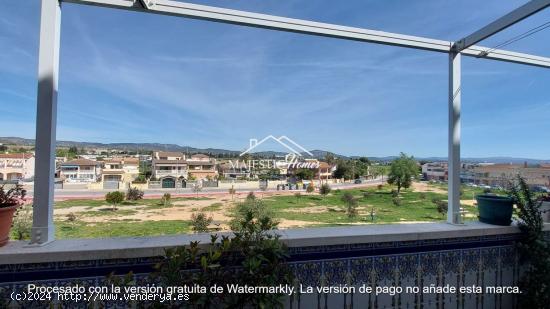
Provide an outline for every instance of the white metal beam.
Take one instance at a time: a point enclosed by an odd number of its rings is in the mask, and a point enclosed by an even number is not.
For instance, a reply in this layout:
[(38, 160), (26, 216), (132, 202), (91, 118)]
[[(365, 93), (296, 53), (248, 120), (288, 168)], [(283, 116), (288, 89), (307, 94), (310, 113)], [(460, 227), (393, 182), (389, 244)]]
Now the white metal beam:
[(44, 244), (54, 239), (53, 210), (56, 138), (57, 104), (60, 35), (61, 8), (58, 0), (42, 0), (41, 5), (40, 33), (39, 52), (38, 75), (37, 106), (36, 137), (36, 148), (35, 181), (33, 201), (33, 224), (31, 232), (31, 244)]
[[(290, 32), (302, 33), (311, 35), (331, 37), (340, 39), (360, 41), (447, 53), (451, 52), (453, 42), (449, 41), (365, 29), (275, 16), (194, 4), (168, 0), (107, 0), (60, 0), (66, 2), (98, 6), (106, 6), (115, 8), (198, 19), (233, 24)], [(462, 52), (467, 56), (476, 57), (550, 68), (550, 58), (499, 50), (495, 50), (485, 55), (483, 51), (489, 49), (478, 46), (472, 46)]]
[(461, 53), (449, 53), (449, 88), (448, 111), (449, 113), (448, 126), (448, 222), (454, 224), (462, 224), (462, 219), (460, 209), (460, 172), (461, 168), (460, 155), (461, 131)]
[(456, 42), (454, 46), (455, 51), (459, 52), (491, 36), (496, 33), (501, 31), (518, 22), (550, 6), (550, 0), (533, 0), (503, 16), (491, 23), (466, 37)]

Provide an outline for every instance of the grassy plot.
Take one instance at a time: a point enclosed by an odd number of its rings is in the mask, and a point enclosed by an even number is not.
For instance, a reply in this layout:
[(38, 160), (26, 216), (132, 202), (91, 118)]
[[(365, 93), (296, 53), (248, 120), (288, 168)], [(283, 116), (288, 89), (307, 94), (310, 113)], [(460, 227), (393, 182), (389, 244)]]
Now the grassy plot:
[(80, 221), (69, 222), (67, 221), (56, 221), (56, 238), (92, 238), (115, 237), (144, 236), (151, 236), (168, 235), (189, 233), (191, 230), (190, 221), (177, 220), (157, 221), (138, 221), (130, 220), (114, 221), (103, 223), (91, 223)]
[[(410, 190), (403, 190), (399, 196), (399, 206), (395, 205), (390, 186), (384, 186), (380, 191), (376, 188), (362, 189), (356, 189), (341, 191), (336, 190), (326, 196), (314, 195), (304, 195), (299, 197), (291, 196), (278, 196), (263, 199), (264, 203), (274, 212), (276, 218), (305, 221), (325, 225), (333, 225), (372, 222), (370, 214), (373, 207), (375, 215), (374, 223), (386, 223), (420, 221), (445, 221), (446, 215), (438, 212), (437, 207), (431, 200), (447, 200), (446, 194), (431, 192), (414, 192)], [(354, 218), (349, 218), (346, 213), (346, 204), (341, 200), (343, 192), (350, 192), (358, 202), (358, 215)], [(463, 205), (467, 213), (472, 213), (472, 217), (478, 212), (475, 206)]]

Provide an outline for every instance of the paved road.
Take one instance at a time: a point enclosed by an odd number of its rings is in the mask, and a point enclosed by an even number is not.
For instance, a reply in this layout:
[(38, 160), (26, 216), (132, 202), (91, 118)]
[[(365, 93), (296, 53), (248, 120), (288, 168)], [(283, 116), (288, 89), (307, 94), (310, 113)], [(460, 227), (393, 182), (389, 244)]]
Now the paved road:
[[(82, 189), (78, 190), (74, 189), (56, 189), (54, 195), (55, 200), (76, 199), (91, 199), (104, 198), (105, 194), (113, 190), (104, 189), (98, 190), (92, 190)], [(148, 189), (144, 190), (145, 196), (151, 198), (160, 197), (165, 193), (170, 193), (173, 197), (184, 196), (194, 196), (196, 195), (191, 188), (181, 188), (179, 189)], [(361, 184), (346, 183), (340, 184), (331, 184), (331, 189), (349, 189), (375, 185), (383, 183), (384, 181), (380, 179), (375, 179), (366, 181)], [(221, 194), (228, 194), (228, 188), (203, 188), (199, 194), (201, 196)], [(265, 191), (262, 191), (258, 189), (236, 189), (237, 194), (247, 193), (251, 191), (258, 192), (277, 192), (277, 189), (269, 189)], [(32, 189), (27, 191), (29, 200), (32, 200), (33, 194)], [(303, 192), (306, 190), (293, 190), (290, 192)], [(278, 191), (281, 192), (287, 192), (288, 190), (284, 191)]]

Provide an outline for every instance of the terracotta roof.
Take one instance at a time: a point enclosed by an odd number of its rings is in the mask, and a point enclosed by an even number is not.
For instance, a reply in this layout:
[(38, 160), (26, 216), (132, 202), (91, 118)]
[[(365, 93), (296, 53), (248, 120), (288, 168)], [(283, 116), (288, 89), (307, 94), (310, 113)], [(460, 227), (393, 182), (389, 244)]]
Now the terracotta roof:
[(319, 167), (325, 169), (325, 168), (329, 168), (331, 167), (328, 163), (324, 162), (320, 161), (322, 162), (319, 162)]
[(73, 160), (66, 162), (62, 163), (61, 166), (74, 166), (72, 165), (81, 166), (94, 166), (98, 165), (98, 162), (86, 159), (75, 159), (77, 160)]
[(0, 154), (0, 158), (13, 159), (28, 159), (35, 156), (33, 154), (25, 153), (11, 153), (7, 154)]
[(104, 161), (106, 165), (107, 164), (139, 164), (139, 158), (129, 157), (120, 158), (122, 157), (118, 157), (116, 158), (112, 158)]

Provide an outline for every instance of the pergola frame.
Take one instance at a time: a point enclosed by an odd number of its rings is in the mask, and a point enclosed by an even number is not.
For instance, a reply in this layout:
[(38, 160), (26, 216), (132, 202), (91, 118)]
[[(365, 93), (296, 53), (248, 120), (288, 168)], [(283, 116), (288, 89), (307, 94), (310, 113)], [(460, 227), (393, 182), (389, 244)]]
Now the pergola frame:
[(54, 229), (53, 216), (56, 132), (61, 6), (63, 2), (137, 11), (141, 12), (175, 16), (289, 32), (410, 48), (449, 54), (449, 91), (448, 106), (449, 110), (448, 133), (448, 186), (449, 204), (447, 221), (452, 224), (462, 224), (460, 209), (460, 150), (461, 134), (460, 130), (461, 94), (461, 55), (550, 68), (550, 58), (502, 50), (491, 50), (474, 44), (543, 9), (550, 5), (550, 0), (534, 0), (510, 13), (471, 35), (455, 43), (447, 41), (309, 21), (180, 2), (169, 0), (41, 0), (41, 11), (37, 105), (36, 138), (36, 157), (33, 222), (31, 237), (31, 244), (43, 245), (54, 240)]

